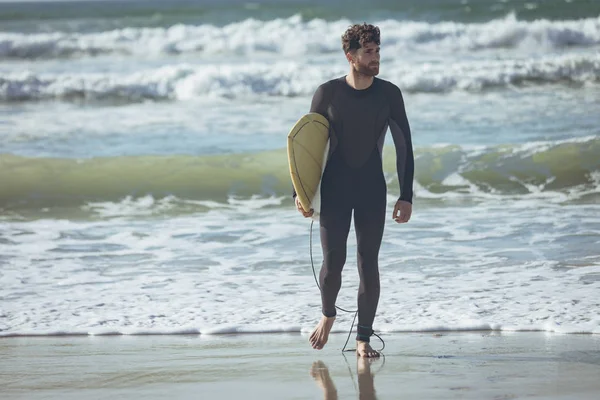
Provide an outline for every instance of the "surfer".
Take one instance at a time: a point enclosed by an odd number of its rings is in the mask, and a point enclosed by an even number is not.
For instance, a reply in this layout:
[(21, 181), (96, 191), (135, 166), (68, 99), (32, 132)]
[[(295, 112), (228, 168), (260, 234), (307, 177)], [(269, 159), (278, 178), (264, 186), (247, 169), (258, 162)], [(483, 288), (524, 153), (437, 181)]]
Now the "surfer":
[[(336, 316), (335, 304), (341, 285), (341, 275), (346, 259), (347, 241), (353, 213), (357, 244), (357, 260), (360, 282), (358, 298), (357, 354), (362, 357), (378, 357), (379, 353), (369, 345), (380, 294), (378, 260), (385, 222), (386, 200), (387, 189), (382, 166), (382, 152), (386, 131), (390, 129), (396, 151), (396, 166), (401, 193), (392, 213), (393, 220), (398, 223), (408, 223), (412, 212), (414, 161), (410, 130), (400, 89), (392, 83), (378, 78), (380, 63), (380, 29), (367, 23), (350, 26), (342, 36), (342, 47), (350, 68), (348, 75), (322, 83), (314, 93), (310, 110), (324, 116), (330, 123), (330, 148), (321, 183), (320, 235), (324, 258), (319, 277), (321, 290), (322, 318), (308, 339), (313, 348), (322, 349), (326, 343)], [(313, 210), (304, 210), (295, 195), (297, 209), (306, 217), (313, 216)]]

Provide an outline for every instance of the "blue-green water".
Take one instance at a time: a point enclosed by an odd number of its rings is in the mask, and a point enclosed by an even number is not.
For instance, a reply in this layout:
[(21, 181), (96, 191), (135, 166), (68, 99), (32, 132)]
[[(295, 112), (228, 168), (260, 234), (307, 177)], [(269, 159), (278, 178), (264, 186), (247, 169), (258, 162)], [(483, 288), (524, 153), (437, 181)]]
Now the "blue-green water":
[[(0, 334), (217, 332), (308, 329), (318, 315), (318, 297), (308, 262), (308, 223), (293, 208), (286, 162), (286, 136), (293, 123), (308, 110), (313, 92), (320, 83), (348, 72), (341, 49), (340, 36), (353, 21), (377, 23), (382, 33), (381, 78), (391, 80), (403, 90), (416, 156), (414, 212), (408, 225), (396, 225), (389, 217), (381, 251), (382, 300), (376, 326), (390, 330), (493, 329), (599, 333), (597, 294), (600, 278), (600, 2), (593, 0), (443, 0), (354, 2), (352, 7), (341, 1), (142, 1), (0, 2)], [(397, 192), (392, 143), (388, 140), (384, 159), (390, 198), (389, 215)], [(345, 306), (355, 301), (354, 260), (350, 256), (341, 299)], [(348, 255), (356, 254), (355, 237), (350, 233)], [(318, 238), (314, 237), (315, 260), (320, 261)]]
[[(171, 185), (161, 186), (146, 194), (194, 194), (192, 199), (229, 196), (288, 195), (289, 182), (285, 176), (285, 137), (289, 128), (308, 108), (313, 91), (321, 82), (345, 74), (347, 67), (340, 49), (340, 36), (349, 24), (365, 19), (377, 24), (382, 30), (382, 76), (402, 88), (418, 154), (429, 154), (440, 146), (458, 146), (463, 161), (444, 164), (439, 157), (418, 160), (417, 181), (425, 190), (434, 190), (446, 180), (464, 179), (477, 190), (511, 192), (533, 173), (532, 183), (543, 191), (552, 189), (551, 180), (561, 180), (560, 189), (589, 196), (598, 174), (598, 158), (588, 154), (598, 141), (600, 98), (600, 4), (589, 1), (473, 1), (369, 2), (360, 7), (347, 7), (341, 1), (318, 2), (310, 0), (273, 2), (113, 1), (0, 3), (0, 132), (5, 167), (0, 178), (7, 189), (0, 199), (9, 210), (22, 195), (34, 199), (37, 208), (50, 193), (61, 192), (65, 203), (78, 204), (89, 197), (68, 198), (67, 194), (84, 188), (73, 182), (71, 191), (56, 190), (71, 179), (61, 167), (52, 168), (56, 175), (47, 176), (35, 168), (14, 170), (14, 156), (30, 158), (57, 158), (57, 165), (68, 165), (70, 159), (105, 158), (102, 165), (120, 165), (119, 177), (131, 176), (140, 157), (198, 157), (200, 165), (210, 162), (209, 155), (234, 158), (274, 151), (277, 161), (260, 176), (271, 184), (244, 184), (247, 173), (222, 180), (218, 191), (186, 190), (187, 181), (177, 190)], [(97, 201), (143, 194), (146, 187), (120, 183), (109, 175), (102, 178), (116, 183), (106, 186), (123, 188), (103, 197), (103, 188), (93, 193)], [(498, 155), (507, 155), (532, 157), (535, 167), (506, 172)], [(576, 162), (585, 153), (588, 158), (561, 177), (549, 165)], [(471, 162), (482, 153), (484, 177), (475, 179)], [(578, 150), (568, 153), (554, 149), (564, 142)], [(40, 180), (52, 185), (52, 191), (34, 190)], [(31, 160), (31, 165), (55, 165), (51, 162)], [(17, 181), (28, 182), (13, 190)], [(52, 204), (62, 203), (52, 195)], [(177, 174), (179, 167), (165, 173)]]
[(599, 15), (599, 6), (595, 0), (544, 0), (532, 1), (510, 0), (356, 0), (351, 3), (341, 0), (259, 0), (255, 1), (237, 0), (175, 0), (167, 2), (156, 0), (107, 0), (93, 1), (4, 2), (0, 16), (3, 30), (26, 31), (93, 31), (126, 27), (162, 27), (180, 23), (193, 25), (206, 24), (221, 26), (249, 18), (266, 21), (298, 15), (308, 20), (317, 18), (332, 21), (347, 19), (355, 21), (392, 19), (431, 22), (450, 21), (470, 23), (483, 22), (502, 17), (511, 12), (516, 14), (520, 20), (532, 21), (537, 19), (566, 20), (580, 19)]

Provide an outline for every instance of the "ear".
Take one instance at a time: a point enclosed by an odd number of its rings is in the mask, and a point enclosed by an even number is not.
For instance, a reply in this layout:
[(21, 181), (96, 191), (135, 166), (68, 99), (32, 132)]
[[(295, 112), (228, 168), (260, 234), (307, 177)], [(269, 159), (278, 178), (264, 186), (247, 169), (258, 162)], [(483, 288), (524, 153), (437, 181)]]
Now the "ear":
[(351, 52), (347, 52), (346, 54), (346, 58), (349, 63), (353, 63), (353, 54), (352, 56)]

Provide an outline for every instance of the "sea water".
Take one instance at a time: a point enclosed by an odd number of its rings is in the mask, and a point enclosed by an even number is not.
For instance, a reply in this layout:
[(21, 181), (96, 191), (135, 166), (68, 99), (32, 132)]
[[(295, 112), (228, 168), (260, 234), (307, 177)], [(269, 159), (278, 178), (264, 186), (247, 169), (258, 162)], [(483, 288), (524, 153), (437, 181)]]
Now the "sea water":
[[(486, 0), (368, 1), (361, 7), (349, 7), (340, 1), (93, 1), (0, 3), (0, 335), (93, 334), (144, 334), (308, 331), (320, 317), (320, 298), (313, 274), (322, 261), (318, 227), (294, 210), (285, 150), (287, 131), (308, 108), (316, 86), (348, 72), (339, 37), (351, 23), (368, 21), (381, 27), (381, 76), (402, 88), (413, 136), (416, 164), (413, 216), (408, 224), (396, 225), (390, 216), (399, 193), (393, 143), (388, 133), (384, 157), (389, 206), (380, 259), (382, 294), (374, 327), (380, 332), (482, 329), (600, 334), (600, 3), (590, 0)], [(352, 310), (357, 306), (356, 236), (351, 230), (339, 306)], [(348, 329), (353, 315), (340, 315), (339, 331)]]

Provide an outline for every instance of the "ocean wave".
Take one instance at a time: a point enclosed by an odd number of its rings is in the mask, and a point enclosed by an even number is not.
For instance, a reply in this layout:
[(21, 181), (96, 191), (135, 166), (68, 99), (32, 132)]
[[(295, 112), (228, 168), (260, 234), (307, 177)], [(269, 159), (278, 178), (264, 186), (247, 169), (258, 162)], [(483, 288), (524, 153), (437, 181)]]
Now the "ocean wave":
[[(282, 149), (269, 152), (205, 156), (129, 156), (85, 159), (29, 158), (11, 155), (0, 155), (0, 188), (0, 208), (39, 208), (59, 206), (82, 207), (114, 215), (122, 213), (124, 208), (148, 215), (157, 213), (172, 212), (174, 208), (188, 208), (199, 211), (213, 208), (218, 204), (226, 204), (233, 199), (272, 198), (258, 206), (276, 207), (282, 204), (279, 198), (290, 196), (291, 190), (286, 151)], [(458, 196), (466, 198), (517, 196), (543, 196), (559, 194), (558, 198), (563, 200), (600, 194), (600, 136), (566, 141), (470, 149), (457, 146), (447, 146), (416, 149), (416, 197), (452, 198)], [(395, 158), (392, 148), (386, 147), (384, 154), (384, 169), (389, 178), (390, 196), (398, 191), (395, 170)], [(121, 202), (116, 208), (107, 202)]]
[[(210, 65), (180, 64), (127, 74), (105, 73), (57, 74), (27, 72), (9, 73), (0, 78), (0, 101), (9, 102), (57, 99), (66, 100), (109, 100), (131, 102), (147, 99), (154, 100), (184, 100), (207, 97), (242, 98), (256, 96), (279, 96), (290, 97), (311, 95), (319, 84), (327, 80), (344, 74), (345, 70), (342, 65), (332, 66), (303, 65), (295, 62), (280, 62), (275, 64), (262, 63)], [(391, 80), (404, 90), (411, 92), (437, 92), (442, 93), (457, 90), (476, 92), (488, 89), (509, 87), (514, 85), (569, 84), (596, 83), (600, 81), (600, 53), (584, 55), (566, 55), (554, 57), (455, 63), (448, 65), (437, 63), (425, 63), (414, 65), (385, 63), (381, 66), (386, 78)]]
[[(26, 59), (95, 56), (101, 54), (147, 55), (198, 53), (211, 55), (220, 54), (245, 55), (263, 52), (281, 55), (290, 55), (341, 52), (340, 35), (352, 22), (348, 20), (327, 21), (316, 19), (306, 21), (298, 15), (288, 18), (280, 18), (268, 21), (249, 19), (219, 27), (207, 24), (198, 26), (178, 24), (167, 28), (126, 28), (96, 33), (39, 33), (33, 34), (11, 33), (0, 33), (0, 59)], [(519, 21), (514, 14), (508, 14), (505, 18), (479, 23), (440, 22), (436, 23), (388, 20), (376, 22), (382, 30), (382, 46), (386, 48), (418, 51), (429, 50), (438, 52), (473, 51), (502, 48), (553, 49), (569, 47), (586, 47), (600, 44), (600, 17), (576, 20), (554, 21), (543, 19), (532, 21)]]

